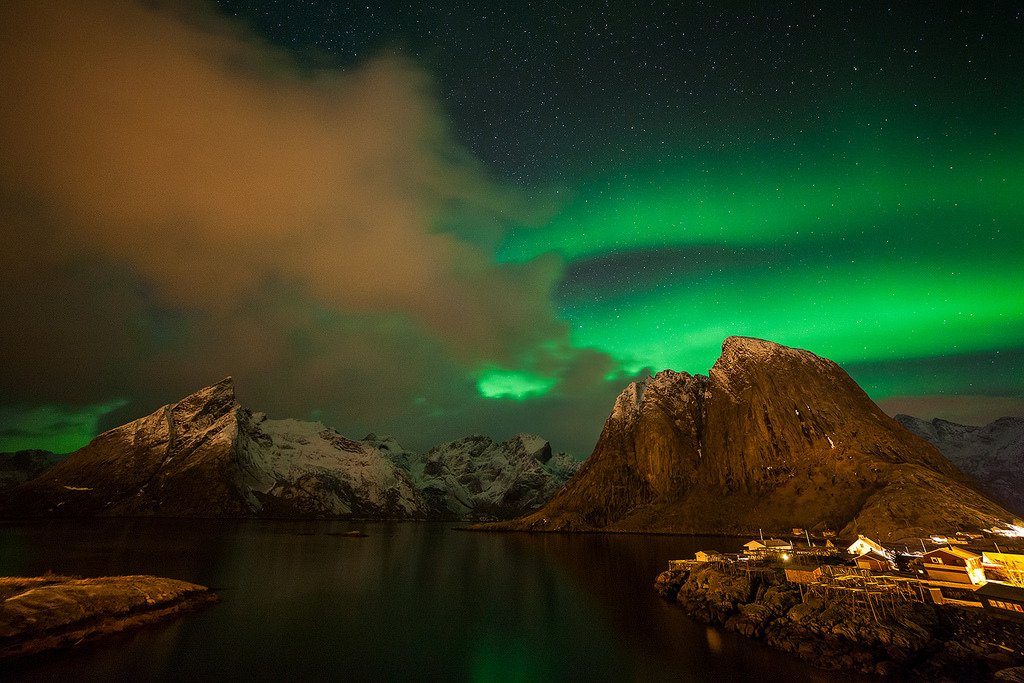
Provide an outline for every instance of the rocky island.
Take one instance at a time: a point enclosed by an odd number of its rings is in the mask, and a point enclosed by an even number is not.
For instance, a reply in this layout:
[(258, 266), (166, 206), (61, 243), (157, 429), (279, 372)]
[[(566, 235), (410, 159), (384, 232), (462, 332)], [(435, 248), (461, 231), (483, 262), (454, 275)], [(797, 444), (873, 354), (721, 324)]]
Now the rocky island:
[(0, 661), (7, 659), (73, 646), (110, 634), (122, 632), (167, 619), (218, 600), (217, 596), (206, 587), (178, 580), (141, 575), (92, 578), (49, 576), (29, 578), (0, 578)]

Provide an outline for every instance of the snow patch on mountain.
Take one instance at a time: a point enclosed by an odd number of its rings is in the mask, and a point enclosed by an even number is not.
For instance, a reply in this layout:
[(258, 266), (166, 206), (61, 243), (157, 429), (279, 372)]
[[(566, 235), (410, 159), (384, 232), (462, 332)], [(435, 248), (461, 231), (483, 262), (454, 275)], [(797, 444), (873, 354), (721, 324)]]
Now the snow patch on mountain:
[(1005, 501), (1010, 509), (1019, 514), (1024, 514), (1024, 417), (1003, 417), (983, 426), (964, 425), (937, 418), (930, 421), (906, 415), (898, 415), (894, 418), (912, 432), (930, 442), (948, 459), (960, 469), (973, 477), (988, 491)]
[(269, 418), (263, 413), (249, 411), (237, 404), (230, 377), (132, 422), (106, 432), (53, 468), (30, 480), (22, 479), (3, 505), (12, 514), (209, 516), (342, 517), (413, 519), (438, 518), (479, 518), (521, 514), (541, 505), (576, 471), (575, 463), (566, 455), (553, 456), (549, 442), (535, 435), (521, 434), (499, 444), (481, 435), (443, 444), (424, 454), (407, 451), (392, 437), (371, 434), (361, 441), (352, 440), (319, 422)]
[(395, 449), (392, 453), (393, 461), (404, 469), (415, 487), (423, 497), (431, 516), (480, 519), (489, 519), (513, 516), (537, 508), (549, 499), (576, 471), (578, 464), (564, 453), (553, 455), (549, 443), (543, 438), (529, 434), (519, 434), (504, 442), (496, 442), (487, 436), (475, 435), (438, 445), (423, 455)]

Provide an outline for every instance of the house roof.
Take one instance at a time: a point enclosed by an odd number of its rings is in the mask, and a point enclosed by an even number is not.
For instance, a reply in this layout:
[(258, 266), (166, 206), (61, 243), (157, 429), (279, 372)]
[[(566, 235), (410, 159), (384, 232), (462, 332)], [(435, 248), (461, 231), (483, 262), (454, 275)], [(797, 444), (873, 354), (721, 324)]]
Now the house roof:
[(721, 551), (715, 550), (700, 550), (696, 552), (698, 553), (702, 553), (708, 555), (721, 555), (722, 553)]
[(936, 554), (944, 554), (951, 555), (960, 559), (966, 560), (982, 557), (979, 554), (956, 547), (950, 547), (946, 548), (940, 548), (923, 553), (923, 557), (927, 557)]
[(744, 547), (753, 549), (759, 547), (767, 549), (788, 549), (794, 547), (792, 542), (779, 539), (766, 539), (762, 540), (758, 539), (754, 539), (744, 544)]
[(1011, 563), (1024, 563), (1024, 554), (1010, 553), (1003, 553), (988, 551), (983, 552), (983, 561), (1000, 564)]
[(862, 554), (855, 559), (867, 558), (883, 562), (888, 564), (889, 558), (877, 552), (872, 550)]
[(1002, 583), (989, 581), (975, 590), (975, 594), (990, 597), (1012, 600), (1017, 602), (1024, 603), (1024, 588)]

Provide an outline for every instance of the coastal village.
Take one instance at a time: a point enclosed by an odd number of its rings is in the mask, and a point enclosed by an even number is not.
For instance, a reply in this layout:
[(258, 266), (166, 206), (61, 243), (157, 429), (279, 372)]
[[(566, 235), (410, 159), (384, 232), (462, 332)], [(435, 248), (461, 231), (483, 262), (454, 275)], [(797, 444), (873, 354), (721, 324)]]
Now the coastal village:
[(899, 674), (938, 680), (1024, 680), (1024, 525), (1018, 520), (1007, 527), (916, 539), (916, 545), (883, 543), (865, 534), (842, 540), (829, 531), (813, 535), (800, 527), (776, 538), (759, 534), (732, 553), (711, 549), (699, 550), (692, 559), (672, 560), (656, 582), (655, 591), (699, 620), (756, 639), (824, 668), (887, 675)]
[(885, 607), (899, 601), (916, 601), (981, 610), (998, 617), (1024, 621), (1024, 526), (1013, 524), (1007, 527), (959, 533), (953, 536), (937, 535), (919, 539), (920, 547), (885, 544), (862, 534), (852, 541), (837, 539), (833, 532), (826, 531), (814, 537), (805, 529), (793, 528), (791, 538), (757, 538), (744, 543), (740, 552), (727, 553), (716, 550), (699, 550), (692, 560), (670, 561), (670, 569), (680, 569), (711, 562), (728, 571), (774, 573), (787, 582), (797, 586), (802, 599), (816, 594), (827, 600), (860, 603), (879, 620), (886, 612)]

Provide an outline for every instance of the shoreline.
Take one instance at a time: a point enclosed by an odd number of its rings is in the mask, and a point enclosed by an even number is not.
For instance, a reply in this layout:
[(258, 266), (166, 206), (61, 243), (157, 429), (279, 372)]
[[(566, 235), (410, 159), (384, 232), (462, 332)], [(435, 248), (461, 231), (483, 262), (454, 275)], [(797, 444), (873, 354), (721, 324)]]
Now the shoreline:
[(1021, 677), (1024, 670), (1024, 639), (1024, 623), (995, 618), (981, 611), (910, 600), (888, 604), (879, 612), (868, 605), (822, 598), (786, 581), (775, 568), (763, 567), (748, 573), (707, 563), (691, 567), (665, 570), (656, 578), (655, 589), (663, 599), (680, 606), (692, 619), (761, 641), (777, 650), (791, 654), (818, 668), (888, 676), (899, 675), (929, 680), (995, 680), (997, 672), (1008, 670)]
[(0, 662), (74, 648), (103, 639), (108, 636), (135, 630), (148, 625), (164, 621), (219, 601), (219, 596), (207, 587), (176, 580), (143, 575), (84, 578), (50, 576), (0, 579)]

